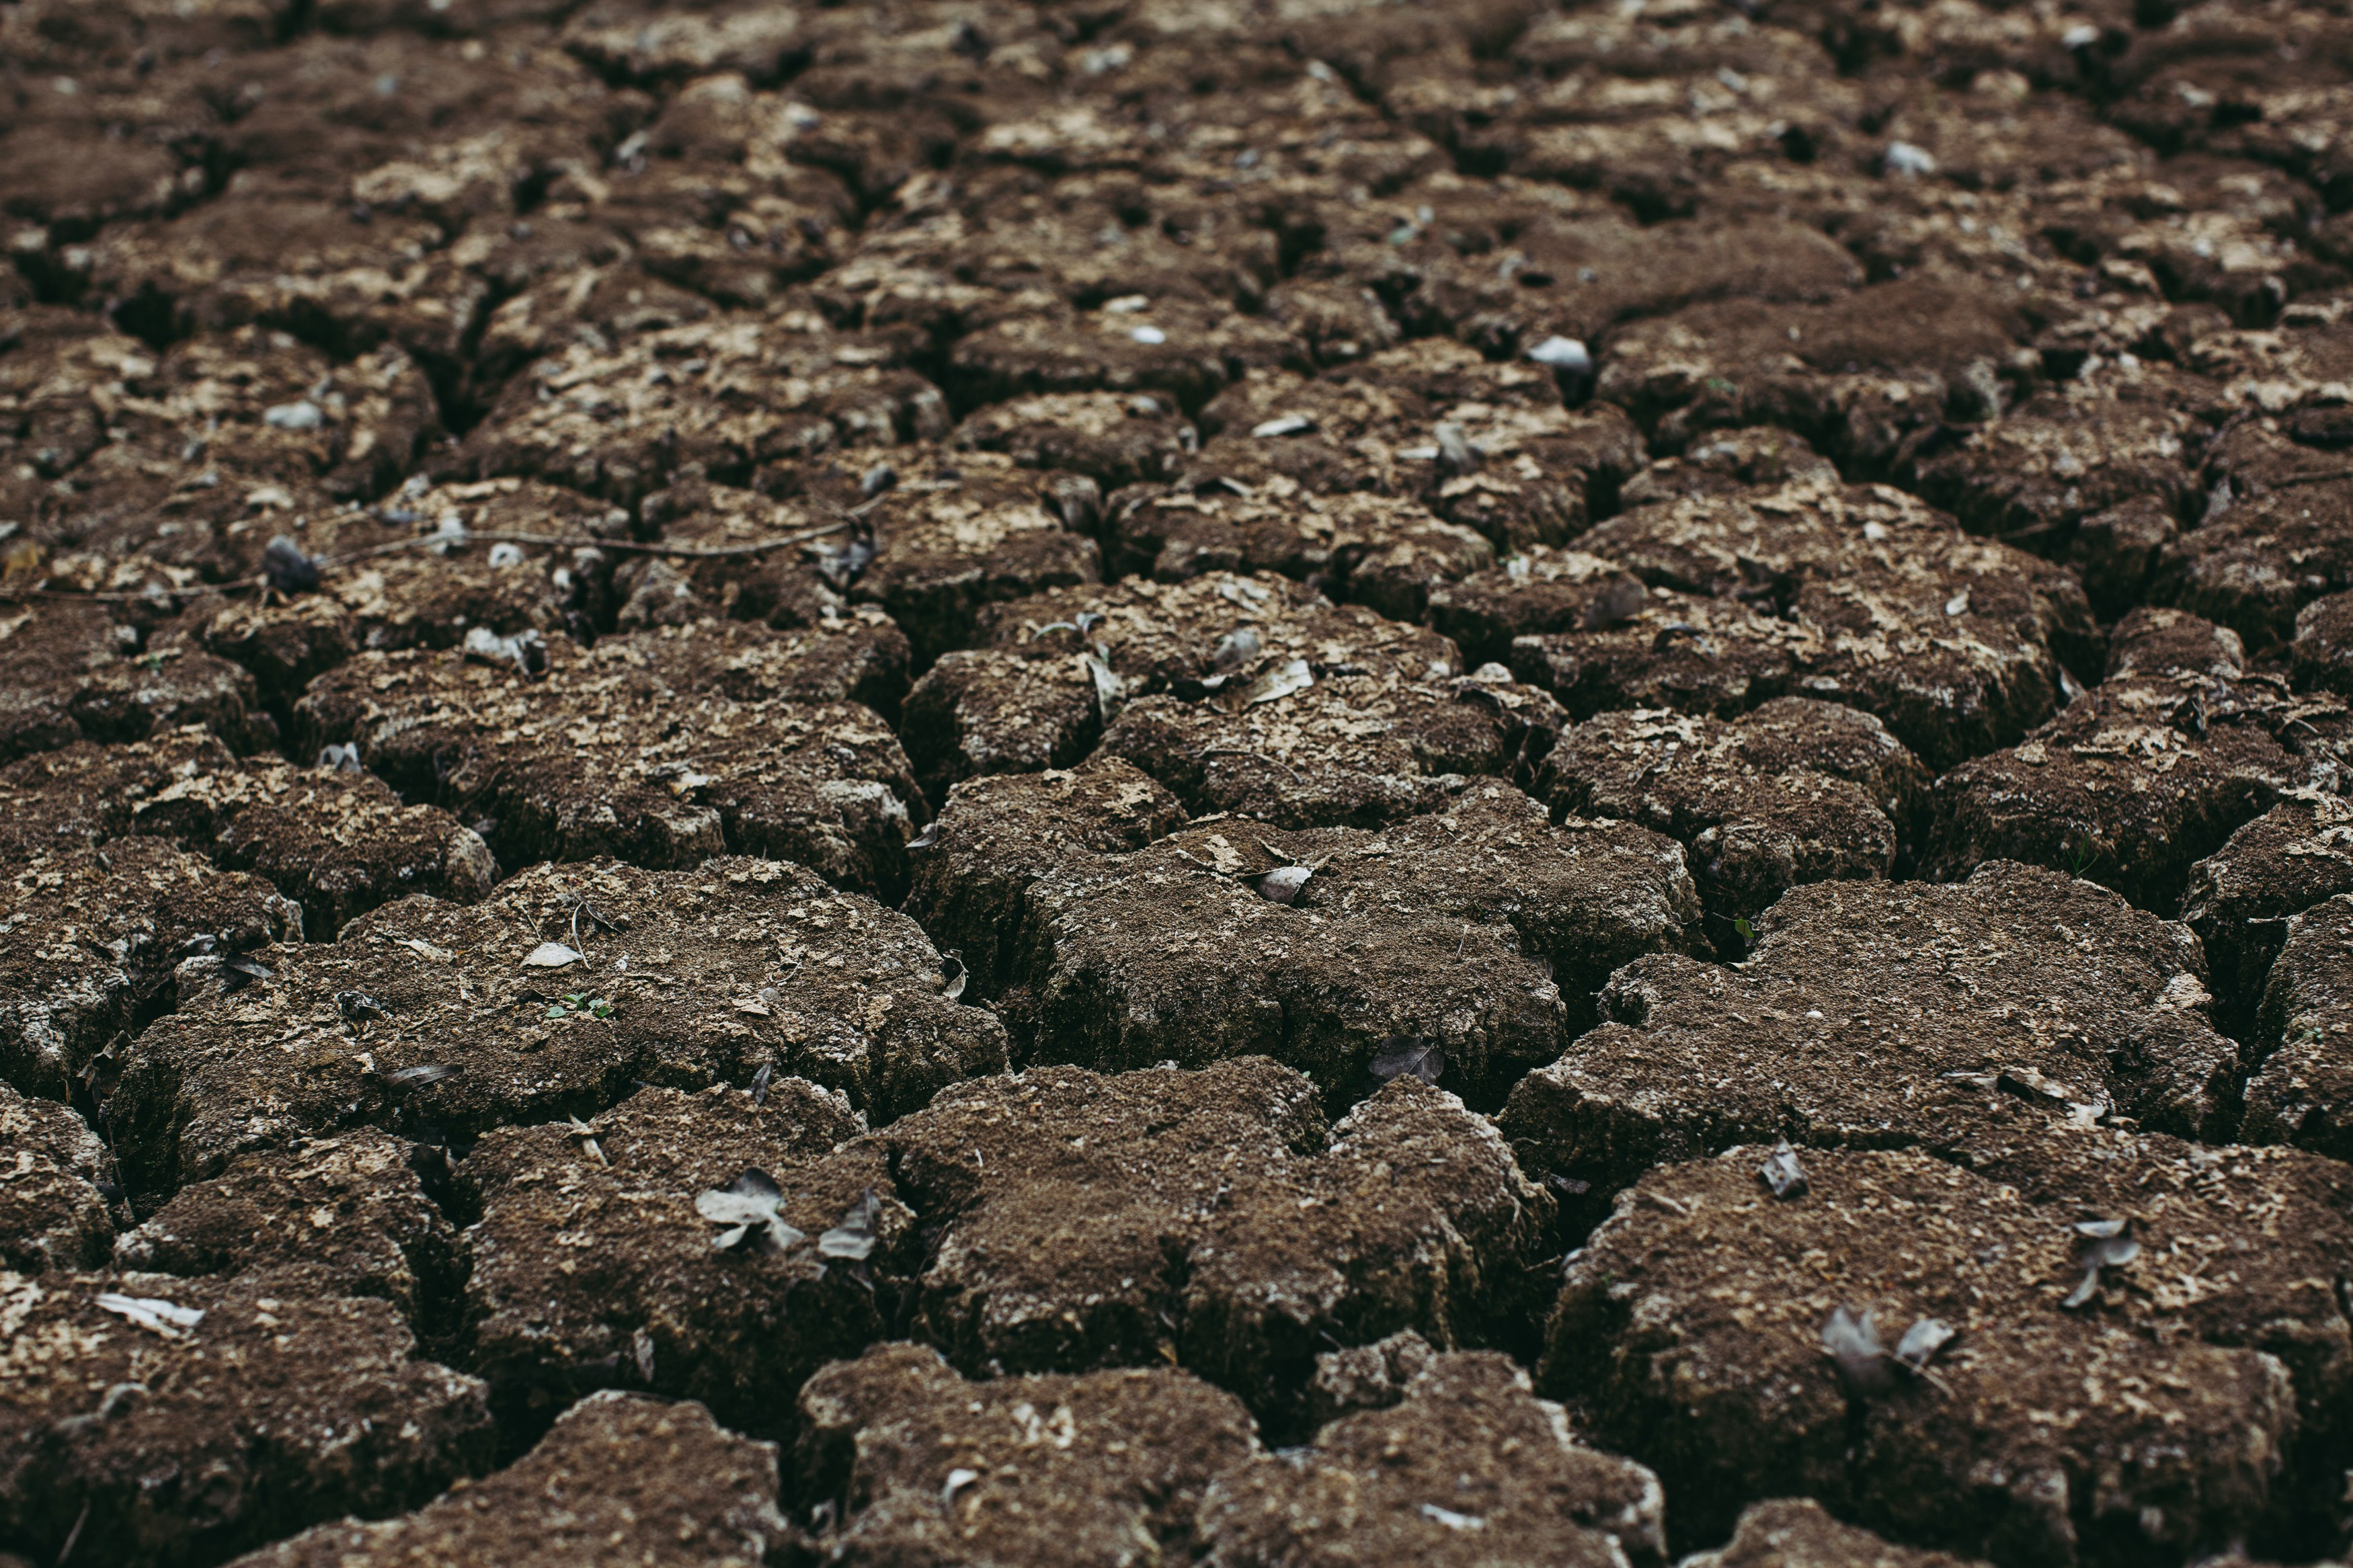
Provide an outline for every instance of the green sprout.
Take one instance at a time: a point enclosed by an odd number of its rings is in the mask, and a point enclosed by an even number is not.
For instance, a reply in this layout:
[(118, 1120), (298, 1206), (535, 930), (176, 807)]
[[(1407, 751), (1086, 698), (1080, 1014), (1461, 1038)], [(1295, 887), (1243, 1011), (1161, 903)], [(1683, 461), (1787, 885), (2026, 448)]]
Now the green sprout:
[(2078, 879), (2084, 879), (2088, 870), (2103, 858), (2103, 851), (2087, 835), (2064, 855), (2064, 864), (2070, 874)]
[(569, 993), (549, 1005), (545, 1018), (551, 1021), (561, 1020), (577, 1012), (600, 1019), (611, 1017), (614, 1010), (607, 999), (585, 993)]

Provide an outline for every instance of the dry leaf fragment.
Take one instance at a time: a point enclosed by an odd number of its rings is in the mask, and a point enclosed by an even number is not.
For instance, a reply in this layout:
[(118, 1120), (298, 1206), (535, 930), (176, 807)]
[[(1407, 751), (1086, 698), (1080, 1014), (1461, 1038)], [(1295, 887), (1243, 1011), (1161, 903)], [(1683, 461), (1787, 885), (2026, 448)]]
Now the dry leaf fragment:
[(100, 1293), (95, 1303), (102, 1310), (120, 1315), (135, 1324), (168, 1339), (180, 1339), (198, 1325), (206, 1315), (203, 1310), (184, 1308), (164, 1299), (132, 1297), (118, 1293)]

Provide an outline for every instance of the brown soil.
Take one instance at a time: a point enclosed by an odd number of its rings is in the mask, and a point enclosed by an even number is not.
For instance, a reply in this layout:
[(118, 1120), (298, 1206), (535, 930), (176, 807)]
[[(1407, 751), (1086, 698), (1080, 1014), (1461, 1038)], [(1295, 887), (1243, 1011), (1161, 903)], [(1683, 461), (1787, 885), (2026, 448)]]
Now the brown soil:
[(2353, 26), (2317, 2), (1474, 0), (1435, 5), (1030, 0), (0, 0), (0, 1565), (426, 1564), (1576, 1564), (1582, 1568), (2144, 1568), (2345, 1561), (2353, 1537)]

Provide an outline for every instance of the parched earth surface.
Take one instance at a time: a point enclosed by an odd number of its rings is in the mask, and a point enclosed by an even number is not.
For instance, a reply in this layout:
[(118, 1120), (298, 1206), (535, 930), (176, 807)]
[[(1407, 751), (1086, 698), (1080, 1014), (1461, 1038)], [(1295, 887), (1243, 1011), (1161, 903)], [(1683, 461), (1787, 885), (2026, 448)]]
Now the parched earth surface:
[(2353, 1561), (2353, 10), (2317, 0), (0, 0), (0, 1568), (2258, 1568)]

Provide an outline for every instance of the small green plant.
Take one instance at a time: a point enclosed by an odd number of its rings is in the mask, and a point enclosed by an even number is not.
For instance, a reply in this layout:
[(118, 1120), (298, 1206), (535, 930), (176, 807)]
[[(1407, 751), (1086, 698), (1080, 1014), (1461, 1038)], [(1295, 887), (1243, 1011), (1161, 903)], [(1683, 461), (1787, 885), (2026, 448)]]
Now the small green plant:
[(550, 1004), (544, 1017), (550, 1021), (560, 1020), (578, 1013), (600, 1019), (611, 1017), (614, 1010), (608, 1000), (600, 996), (591, 996), (584, 993), (571, 993)]
[(1753, 944), (1756, 940), (1756, 931), (1750, 921), (1745, 917), (1736, 917), (1733, 922), (1734, 929), (1745, 942)]
[(1709, 376), (1704, 384), (1707, 391), (1720, 396), (1727, 397), (1735, 395), (1736, 389), (1733, 383), (1720, 376)]
[(2063, 855), (2064, 867), (2072, 876), (2079, 879), (2085, 879), (2090, 868), (2098, 863), (2103, 857), (2100, 847), (2087, 836)]

